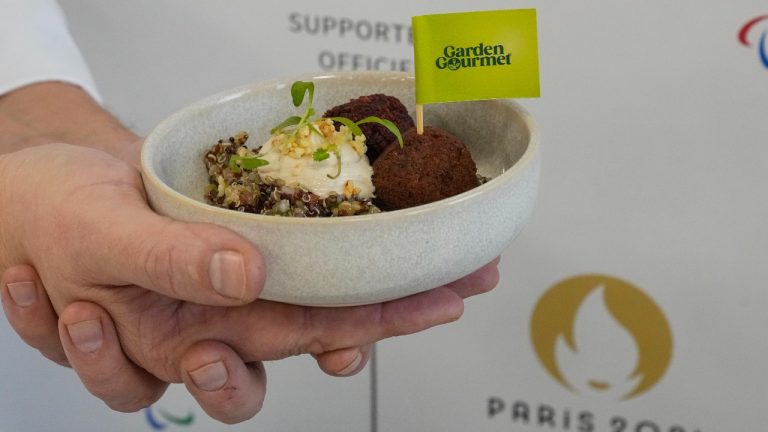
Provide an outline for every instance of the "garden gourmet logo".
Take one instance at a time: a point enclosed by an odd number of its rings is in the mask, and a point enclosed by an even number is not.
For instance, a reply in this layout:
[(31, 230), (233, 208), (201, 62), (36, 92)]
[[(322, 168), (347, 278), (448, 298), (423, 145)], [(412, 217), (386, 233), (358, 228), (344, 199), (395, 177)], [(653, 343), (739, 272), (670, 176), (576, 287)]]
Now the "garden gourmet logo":
[(638, 288), (625, 281), (605, 275), (583, 275), (564, 280), (556, 284), (539, 299), (532, 316), (530, 330), (533, 345), (541, 363), (549, 374), (562, 386), (576, 393), (606, 397), (613, 400), (624, 400), (636, 397), (654, 387), (663, 376), (671, 360), (672, 352), (672, 335), (666, 318), (655, 302)]
[[(738, 36), (739, 41), (743, 46), (751, 48), (753, 47), (751, 33), (755, 33), (752, 30), (761, 22), (768, 24), (768, 15), (762, 15), (764, 16), (759, 16), (747, 22), (740, 30)], [(758, 38), (757, 45), (757, 52), (760, 60), (764, 67), (768, 70), (768, 25), (766, 25), (762, 33)]]
[(458, 47), (451, 45), (446, 46), (442, 52), (442, 56), (438, 57), (435, 63), (437, 68), (441, 70), (447, 69), (452, 71), (456, 71), (463, 68), (470, 68), (494, 66), (502, 66), (511, 64), (511, 54), (507, 52), (504, 46), (500, 44), (494, 45), (487, 45), (481, 42), (478, 45), (470, 47)]
[(153, 406), (144, 409), (145, 418), (147, 422), (153, 430), (158, 431), (164, 430), (171, 424), (182, 427), (191, 426), (194, 421), (194, 413), (190, 412), (185, 417), (176, 416), (162, 409), (163, 408), (157, 409), (157, 415), (154, 411)]

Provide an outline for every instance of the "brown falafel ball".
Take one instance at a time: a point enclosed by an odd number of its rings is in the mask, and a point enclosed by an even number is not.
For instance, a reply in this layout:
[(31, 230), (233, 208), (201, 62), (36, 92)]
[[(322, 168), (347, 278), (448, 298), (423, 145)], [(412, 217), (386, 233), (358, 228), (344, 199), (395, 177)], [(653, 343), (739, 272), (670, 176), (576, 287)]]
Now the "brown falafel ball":
[[(382, 94), (372, 94), (354, 99), (330, 109), (324, 114), (324, 118), (335, 117), (345, 117), (355, 122), (370, 116), (375, 116), (394, 122), (398, 129), (402, 132), (414, 127), (414, 121), (408, 113), (407, 108), (395, 97)], [(397, 138), (385, 127), (375, 123), (367, 123), (360, 126), (362, 131), (366, 138), (367, 155), (372, 163), (390, 143)]]
[(432, 127), (426, 127), (422, 136), (418, 135), (415, 129), (408, 130), (403, 137), (405, 145), (401, 150), (398, 141), (392, 142), (373, 164), (373, 181), (377, 205), (386, 210), (396, 210), (434, 202), (461, 193), (478, 186), (477, 169), (466, 145), (445, 131)]

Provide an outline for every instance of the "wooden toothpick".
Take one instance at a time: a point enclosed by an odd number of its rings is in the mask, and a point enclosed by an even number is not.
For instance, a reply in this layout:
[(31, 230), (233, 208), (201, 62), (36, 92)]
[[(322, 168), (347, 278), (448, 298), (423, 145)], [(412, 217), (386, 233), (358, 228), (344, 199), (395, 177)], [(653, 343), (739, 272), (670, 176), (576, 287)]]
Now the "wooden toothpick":
[(422, 135), (424, 131), (424, 118), (423, 105), (421, 104), (417, 104), (416, 107), (416, 125), (417, 133), (418, 135)]

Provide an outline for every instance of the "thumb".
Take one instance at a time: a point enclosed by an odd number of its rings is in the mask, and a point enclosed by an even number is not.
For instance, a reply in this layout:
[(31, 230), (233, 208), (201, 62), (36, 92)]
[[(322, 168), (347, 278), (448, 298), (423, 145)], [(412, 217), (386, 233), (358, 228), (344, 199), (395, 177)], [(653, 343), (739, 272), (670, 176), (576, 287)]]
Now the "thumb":
[(89, 263), (90, 282), (103, 285), (136, 285), (176, 299), (217, 306), (230, 306), (244, 304), (255, 300), (262, 290), (266, 276), (264, 260), (251, 243), (230, 230), (211, 224), (184, 223), (157, 215), (140, 198), (132, 200), (121, 200), (119, 210), (110, 209), (88, 212), (99, 217), (89, 216), (88, 235), (80, 239), (78, 264)]
[(118, 149), (114, 154), (117, 158), (132, 166), (138, 170), (141, 170), (141, 166), (140, 162), (141, 158), (141, 151), (143, 143), (143, 139), (139, 139), (127, 143)]

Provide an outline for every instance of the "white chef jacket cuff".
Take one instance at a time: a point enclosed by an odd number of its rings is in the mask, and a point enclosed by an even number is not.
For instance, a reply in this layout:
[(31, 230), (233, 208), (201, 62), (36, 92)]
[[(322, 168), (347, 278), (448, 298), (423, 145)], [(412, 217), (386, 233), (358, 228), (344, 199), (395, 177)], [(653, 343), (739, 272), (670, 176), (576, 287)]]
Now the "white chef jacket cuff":
[(80, 86), (100, 103), (101, 99), (89, 70), (78, 48), (68, 31), (65, 16), (57, 3), (52, 0), (0, 0), (0, 5), (3, 9), (0, 20), (0, 95), (30, 84), (48, 81), (60, 81)]

